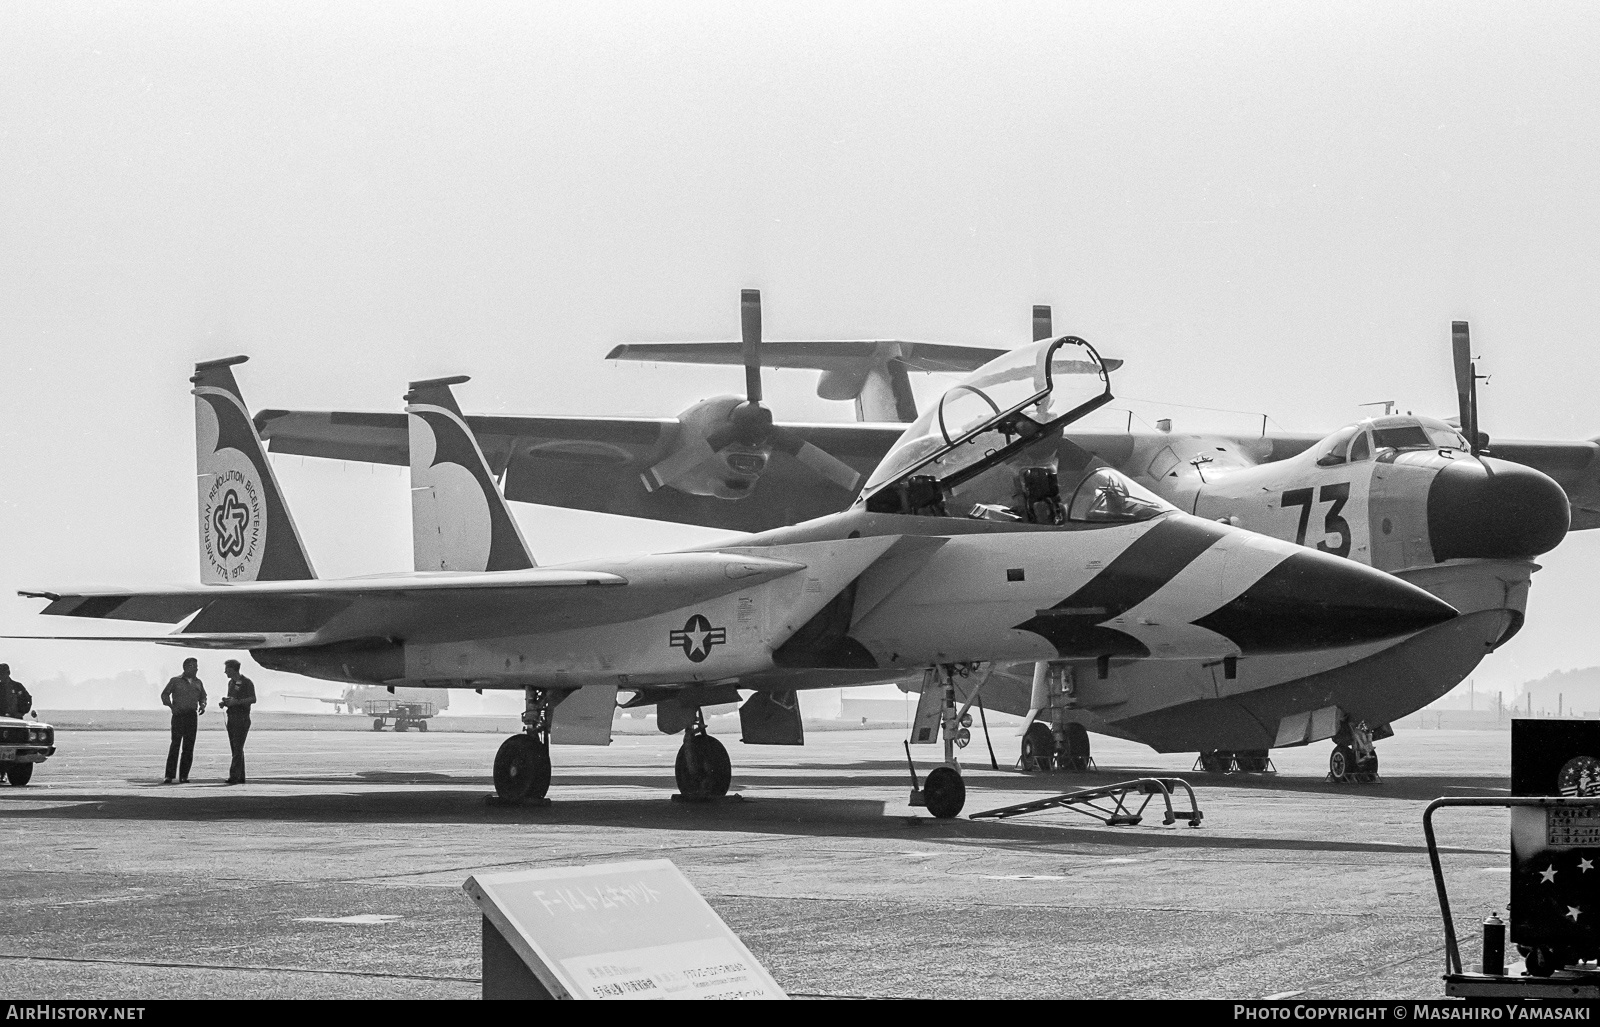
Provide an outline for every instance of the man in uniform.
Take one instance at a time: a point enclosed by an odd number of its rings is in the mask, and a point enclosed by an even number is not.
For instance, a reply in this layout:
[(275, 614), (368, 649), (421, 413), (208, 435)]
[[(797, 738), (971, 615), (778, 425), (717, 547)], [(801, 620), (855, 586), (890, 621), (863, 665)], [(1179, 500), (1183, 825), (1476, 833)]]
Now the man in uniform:
[(20, 718), (26, 715), (32, 708), (32, 697), (23, 685), (11, 678), (8, 664), (0, 664), (0, 716)]
[(227, 711), (226, 723), (232, 754), (228, 785), (245, 783), (244, 747), (250, 726), (250, 706), (257, 701), (253, 682), (241, 673), (239, 660), (229, 659), (224, 665), (228, 678), (227, 694), (218, 704)]
[(180, 783), (187, 783), (192, 763), (198, 716), (205, 712), (206, 694), (203, 685), (197, 676), (198, 664), (196, 658), (186, 658), (183, 663), (183, 674), (169, 680), (161, 694), (161, 702), (172, 710), (171, 731), (172, 738), (162, 784), (172, 784), (175, 774)]

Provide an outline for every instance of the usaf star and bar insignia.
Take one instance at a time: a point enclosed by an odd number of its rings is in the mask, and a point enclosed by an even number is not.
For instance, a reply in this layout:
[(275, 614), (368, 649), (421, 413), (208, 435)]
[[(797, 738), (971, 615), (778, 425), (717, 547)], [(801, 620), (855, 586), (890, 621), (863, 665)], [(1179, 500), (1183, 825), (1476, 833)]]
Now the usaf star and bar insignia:
[(706, 660), (714, 646), (727, 643), (726, 629), (722, 627), (713, 627), (705, 616), (697, 613), (691, 616), (681, 630), (671, 630), (669, 637), (670, 646), (681, 649), (685, 656), (692, 662), (699, 663)]

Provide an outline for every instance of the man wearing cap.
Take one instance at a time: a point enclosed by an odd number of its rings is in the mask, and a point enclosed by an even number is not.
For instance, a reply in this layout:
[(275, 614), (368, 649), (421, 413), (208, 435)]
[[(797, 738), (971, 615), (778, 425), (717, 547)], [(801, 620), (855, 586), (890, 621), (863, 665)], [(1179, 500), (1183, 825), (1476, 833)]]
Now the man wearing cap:
[(198, 716), (205, 712), (206, 694), (203, 685), (197, 675), (198, 662), (194, 657), (183, 660), (183, 674), (169, 680), (161, 694), (161, 702), (172, 710), (171, 728), (172, 738), (162, 784), (172, 784), (175, 774), (180, 783), (187, 783), (192, 763)]
[(11, 679), (9, 664), (0, 664), (0, 716), (20, 718), (26, 715), (32, 708), (32, 697), (22, 684)]
[(245, 783), (244, 745), (250, 726), (250, 706), (257, 702), (253, 682), (241, 673), (239, 660), (229, 659), (224, 665), (228, 678), (227, 695), (219, 701), (219, 706), (227, 710), (226, 724), (232, 755), (228, 785)]

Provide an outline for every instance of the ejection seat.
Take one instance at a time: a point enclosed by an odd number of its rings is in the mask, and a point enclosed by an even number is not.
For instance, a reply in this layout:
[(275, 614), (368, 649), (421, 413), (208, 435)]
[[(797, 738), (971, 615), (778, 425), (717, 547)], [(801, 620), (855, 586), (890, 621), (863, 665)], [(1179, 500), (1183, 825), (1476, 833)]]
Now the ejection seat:
[(1020, 480), (1023, 518), (1031, 523), (1057, 525), (1063, 523), (1064, 517), (1057, 472), (1048, 467), (1037, 466), (1024, 468), (1021, 473)]

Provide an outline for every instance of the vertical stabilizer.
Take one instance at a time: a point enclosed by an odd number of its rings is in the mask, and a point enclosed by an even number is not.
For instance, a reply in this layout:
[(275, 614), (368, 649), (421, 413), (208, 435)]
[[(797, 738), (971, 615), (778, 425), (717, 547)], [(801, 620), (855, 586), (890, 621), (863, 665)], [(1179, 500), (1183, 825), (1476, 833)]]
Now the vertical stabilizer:
[(536, 565), (496, 484), (481, 450), (453, 397), (450, 386), (470, 380), (465, 375), (412, 383), (406, 396), (408, 419), (415, 569), (419, 571), (493, 571), (527, 569)]
[(241, 356), (198, 363), (191, 381), (196, 402), (197, 475), (200, 529), (200, 579), (207, 584), (308, 579), (316, 577), (230, 367), (249, 358)]

